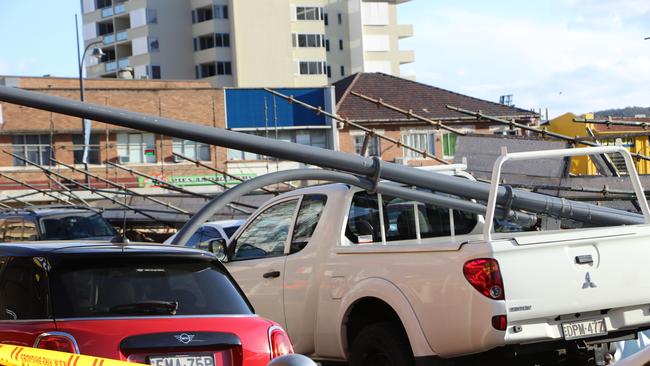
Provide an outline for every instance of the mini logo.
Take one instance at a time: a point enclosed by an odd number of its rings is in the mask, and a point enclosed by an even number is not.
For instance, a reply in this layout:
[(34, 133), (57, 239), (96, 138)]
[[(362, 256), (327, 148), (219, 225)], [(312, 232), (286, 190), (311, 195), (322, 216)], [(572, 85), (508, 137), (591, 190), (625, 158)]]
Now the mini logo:
[(582, 286), (582, 289), (593, 288), (597, 287), (597, 286), (593, 281), (592, 283), (591, 278), (589, 272), (587, 272), (585, 276), (585, 281)]
[(194, 339), (195, 335), (191, 334), (183, 333), (181, 334), (173, 336), (180, 342), (184, 344), (186, 344), (190, 343)]

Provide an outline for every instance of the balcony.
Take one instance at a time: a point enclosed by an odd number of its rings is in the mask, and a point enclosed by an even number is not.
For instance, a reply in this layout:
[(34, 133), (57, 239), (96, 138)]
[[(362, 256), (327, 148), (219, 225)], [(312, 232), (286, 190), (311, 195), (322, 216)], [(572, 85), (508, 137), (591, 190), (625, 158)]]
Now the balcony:
[(105, 64), (105, 71), (108, 72), (112, 72), (116, 71), (120, 69), (124, 69), (130, 65), (128, 57), (127, 57), (117, 60), (113, 60)]
[(398, 38), (402, 39), (403, 38), (408, 38), (413, 36), (413, 25), (411, 24), (401, 24), (397, 25), (397, 34)]
[(412, 50), (400, 50), (399, 53), (399, 63), (402, 64), (413, 63), (415, 60), (415, 52)]
[(116, 4), (114, 8), (114, 13), (117, 14), (125, 13), (126, 12), (126, 8), (124, 3), (119, 3), (121, 4)]
[(128, 57), (124, 58), (122, 58), (117, 61), (117, 65), (118, 69), (123, 69), (129, 66), (130, 65)]

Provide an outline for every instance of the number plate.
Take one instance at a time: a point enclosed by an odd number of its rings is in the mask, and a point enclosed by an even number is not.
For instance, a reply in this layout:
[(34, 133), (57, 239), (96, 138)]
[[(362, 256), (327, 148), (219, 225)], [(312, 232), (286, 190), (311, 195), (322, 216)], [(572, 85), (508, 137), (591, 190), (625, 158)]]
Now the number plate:
[(604, 319), (592, 319), (590, 320), (578, 321), (562, 323), (562, 328), (565, 340), (567, 340), (583, 338), (601, 335), (607, 335), (607, 330), (605, 324)]
[(153, 356), (149, 358), (149, 364), (152, 366), (215, 366), (215, 361), (214, 356), (210, 355), (199, 355), (195, 356), (183, 355), (175, 355), (171, 356)]

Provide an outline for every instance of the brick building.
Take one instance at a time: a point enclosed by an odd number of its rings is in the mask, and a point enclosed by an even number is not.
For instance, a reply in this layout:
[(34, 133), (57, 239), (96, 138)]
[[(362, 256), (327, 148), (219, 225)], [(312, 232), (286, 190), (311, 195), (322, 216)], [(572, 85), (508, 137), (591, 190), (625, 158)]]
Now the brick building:
[[(448, 109), (445, 105), (450, 105), (529, 125), (539, 125), (539, 117), (537, 113), (526, 110), (475, 98), (432, 86), (382, 73), (358, 73), (334, 83), (336, 94), (336, 110), (340, 116), (413, 147), (447, 160), (452, 160), (454, 156), (456, 135), (444, 130), (439, 130), (431, 124), (410, 118), (403, 114), (379, 106), (350, 93), (355, 92), (384, 102), (444, 124), (466, 133), (491, 134), (515, 134), (507, 126), (486, 120), (477, 119)], [(374, 136), (367, 145), (367, 155), (379, 155), (383, 160), (415, 165), (437, 164), (435, 160), (423, 158), (414, 152)], [(366, 133), (359, 129), (344, 126), (339, 132), (340, 151), (360, 154)]]
[[(171, 172), (176, 176), (206, 174), (205, 169), (197, 168), (194, 164), (177, 161), (172, 154), (173, 151), (202, 160), (220, 169), (226, 160), (226, 150), (189, 141), (93, 122), (88, 163), (90, 171), (112, 180), (132, 186), (141, 186), (137, 177), (107, 166), (105, 161), (127, 164), (131, 167), (150, 175), (165, 175)], [(207, 126), (225, 127), (223, 90), (212, 88), (209, 83), (200, 81), (104, 80), (90, 79), (85, 82), (85, 101), (153, 115), (189, 121)], [(49, 161), (50, 156), (66, 164), (81, 164), (83, 143), (81, 119), (6, 103), (1, 103), (0, 148), (43, 165), (55, 165)], [(1, 84), (73, 99), (79, 99), (79, 84), (76, 78), (5, 77), (0, 79)], [(7, 154), (0, 152), (0, 171), (21, 180), (46, 188), (52, 185), (42, 172)], [(81, 175), (58, 166), (53, 169), (71, 178), (81, 179)], [(16, 184), (3, 181), (2, 189), (20, 188)]]

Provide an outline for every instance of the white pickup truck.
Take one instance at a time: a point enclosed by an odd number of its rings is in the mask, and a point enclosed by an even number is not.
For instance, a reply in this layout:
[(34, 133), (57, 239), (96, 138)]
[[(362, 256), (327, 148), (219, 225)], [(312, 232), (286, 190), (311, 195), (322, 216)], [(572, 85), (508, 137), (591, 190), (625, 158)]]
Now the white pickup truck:
[[(521, 362), (534, 358), (534, 364), (559, 361), (568, 364), (603, 365), (612, 362), (613, 342), (636, 337), (637, 332), (650, 328), (650, 278), (646, 271), (650, 255), (650, 224), (584, 229), (495, 233), (481, 216), (379, 194), (374, 194), (343, 184), (330, 184), (296, 190), (276, 197), (259, 209), (235, 234), (228, 245), (226, 265), (259, 314), (279, 322), (289, 333), (296, 351), (326, 362), (343, 361), (354, 365), (431, 365), (483, 361), (493, 357)], [(642, 190), (632, 166), (633, 182), (638, 195)], [(494, 205), (488, 205), (488, 218), (493, 217)], [(642, 205), (647, 218), (647, 204), (641, 193)]]

